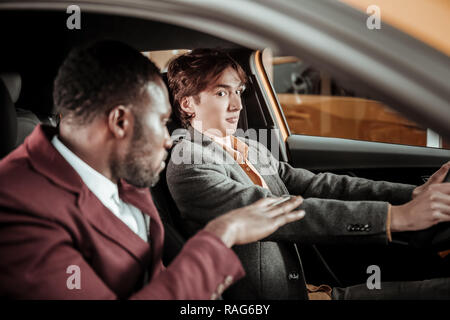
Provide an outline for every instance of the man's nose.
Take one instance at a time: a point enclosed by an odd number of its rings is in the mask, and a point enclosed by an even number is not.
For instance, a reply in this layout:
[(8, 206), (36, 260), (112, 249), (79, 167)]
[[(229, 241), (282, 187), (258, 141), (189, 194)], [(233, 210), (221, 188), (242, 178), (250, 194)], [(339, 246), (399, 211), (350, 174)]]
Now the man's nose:
[(164, 147), (168, 150), (172, 147), (173, 143), (173, 140), (172, 140), (167, 128), (166, 127), (166, 132), (165, 136)]
[(242, 110), (243, 107), (242, 106), (241, 96), (237, 94), (233, 94), (230, 101), (230, 111), (238, 111)]
[(164, 147), (168, 150), (172, 147), (173, 143), (172, 138), (171, 140), (170, 138), (166, 140)]

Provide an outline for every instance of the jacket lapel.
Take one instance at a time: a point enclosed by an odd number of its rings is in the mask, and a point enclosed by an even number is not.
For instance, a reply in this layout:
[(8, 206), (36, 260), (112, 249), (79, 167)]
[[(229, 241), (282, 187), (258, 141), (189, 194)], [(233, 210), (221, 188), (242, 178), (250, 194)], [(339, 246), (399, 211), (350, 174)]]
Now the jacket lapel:
[[(219, 152), (222, 159), (226, 159), (226, 165), (231, 167), (236, 172), (238, 172), (242, 180), (246, 181), (250, 184), (254, 184), (238, 163), (234, 160), (232, 156), (221, 147), (216, 144), (207, 136), (198, 131), (191, 126), (189, 126), (185, 138), (195, 144), (201, 145), (203, 148), (207, 148), (211, 150), (215, 148), (214, 152)], [(289, 193), (284, 184), (277, 179), (277, 175), (262, 175), (263, 178), (271, 192), (275, 195), (280, 196)], [(267, 158), (264, 154), (260, 153), (257, 149), (252, 147), (252, 145), (246, 142), (246, 139), (241, 139), (249, 146), (249, 153), (258, 153), (258, 156), (254, 159), (261, 159), (261, 157)], [(260, 174), (265, 171), (257, 161), (251, 161), (252, 164)]]
[(161, 259), (164, 237), (164, 232), (163, 225), (158, 212), (153, 202), (149, 188), (138, 189), (125, 182), (124, 180), (121, 180), (119, 184), (119, 195), (124, 201), (133, 205), (139, 209), (146, 215), (150, 216), (150, 233), (152, 241), (150, 242), (151, 248), (151, 258), (152, 268), (149, 270), (157, 270), (156, 265)]
[(259, 172), (266, 183), (269, 189), (274, 195), (279, 196), (284, 195), (289, 193), (284, 184), (281, 180), (277, 174), (267, 174), (263, 175), (264, 172), (267, 172), (269, 160), (265, 153), (260, 151), (249, 143), (249, 154), (254, 153), (258, 155), (254, 159), (262, 160), (260, 162), (256, 161), (251, 162), (255, 169)]
[[(277, 175), (262, 175), (263, 178), (267, 185), (269, 189), (274, 195), (279, 196), (284, 195), (289, 193), (284, 184), (278, 177)], [(252, 161), (252, 163), (258, 172), (263, 172), (263, 170), (258, 163), (253, 163)]]
[[(28, 153), (31, 164), (36, 170), (51, 180), (56, 184), (69, 191), (78, 194), (78, 206), (82, 215), (89, 221), (98, 232), (126, 250), (140, 262), (145, 266), (150, 258), (150, 245), (142, 239), (130, 229), (106, 207), (101, 202), (87, 187), (77, 173), (52, 145), (50, 141), (57, 132), (57, 128), (39, 125), (25, 141), (25, 147)], [(144, 201), (145, 193), (140, 194), (140, 190), (129, 186), (124, 195), (123, 201), (131, 199), (130, 203), (137, 207), (143, 212), (150, 215), (152, 219), (156, 219), (157, 213), (152, 210), (151, 196), (145, 199), (145, 207), (139, 201)], [(161, 236), (161, 225), (158, 229), (158, 220), (154, 220), (150, 225), (154, 225), (155, 232), (158, 238), (157, 243), (162, 246), (159, 239)], [(139, 197), (133, 198), (133, 192), (139, 193)]]
[(149, 243), (145, 242), (107, 208), (100, 201), (87, 187), (84, 187), (79, 194), (78, 200), (78, 204), (81, 214), (83, 214), (95, 229), (105, 237), (122, 247), (144, 265), (148, 263), (150, 256), (150, 247)]
[[(232, 167), (240, 173), (242, 177), (248, 177), (237, 162), (235, 160), (224, 148), (216, 143), (209, 137), (198, 131), (191, 126), (187, 130), (188, 133), (185, 138), (195, 144), (203, 148), (202, 152), (207, 150), (217, 157), (217, 160), (222, 161), (228, 166)], [(196, 154), (194, 151), (192, 154)]]

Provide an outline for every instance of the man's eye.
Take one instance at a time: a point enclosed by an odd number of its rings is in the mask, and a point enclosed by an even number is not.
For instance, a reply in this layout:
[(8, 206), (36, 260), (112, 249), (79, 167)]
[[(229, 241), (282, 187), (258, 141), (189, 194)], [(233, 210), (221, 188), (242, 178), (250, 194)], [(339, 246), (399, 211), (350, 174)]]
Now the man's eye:
[(216, 95), (220, 97), (222, 97), (226, 95), (226, 92), (224, 91), (219, 91), (219, 93), (218, 91)]

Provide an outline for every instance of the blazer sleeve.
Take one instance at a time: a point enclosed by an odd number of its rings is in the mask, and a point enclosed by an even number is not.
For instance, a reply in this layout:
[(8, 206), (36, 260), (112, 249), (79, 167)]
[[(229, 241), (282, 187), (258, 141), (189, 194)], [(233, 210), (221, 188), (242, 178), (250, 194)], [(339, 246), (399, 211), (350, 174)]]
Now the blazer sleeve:
[[(157, 263), (162, 269), (149, 283), (130, 297), (119, 297), (97, 274), (73, 244), (70, 234), (63, 226), (56, 222), (41, 218), (28, 215), (9, 212), (2, 210), (0, 214), (0, 267), (2, 271), (0, 275), (0, 296), (18, 299), (152, 299), (210, 299), (212, 294), (216, 292), (218, 285), (224, 282), (225, 278), (237, 280), (243, 276), (244, 272), (239, 260), (232, 250), (226, 247), (221, 240), (209, 232), (201, 231), (187, 242), (180, 253), (166, 269), (162, 268), (162, 263)], [(78, 266), (80, 271), (81, 288), (69, 290), (66, 282), (70, 276), (67, 272), (67, 267), (71, 265)]]
[[(277, 241), (297, 241), (307, 243), (343, 244), (347, 243), (351, 244), (360, 243), (368, 244), (373, 243), (387, 244), (386, 223), (388, 203), (373, 201), (346, 201), (330, 199), (306, 198), (301, 206), (306, 211), (306, 215), (303, 219), (284, 226), (264, 240)], [(213, 163), (199, 164), (176, 164), (169, 162), (167, 173), (167, 180), (169, 189), (184, 219), (192, 220), (200, 226), (205, 224), (214, 218), (229, 211), (248, 205), (264, 197), (272, 196), (271, 191), (256, 185), (246, 185), (230, 178), (222, 165)], [(348, 228), (355, 225), (360, 225), (364, 227), (359, 230)], [(303, 195), (300, 189), (296, 189), (293, 193)], [(359, 241), (355, 241), (358, 237)]]
[(228, 177), (224, 168), (222, 165), (209, 163), (205, 164), (175, 164), (170, 160), (167, 171), (167, 181), (169, 190), (183, 218), (190, 219), (202, 225), (219, 216), (229, 211), (248, 205), (264, 197), (273, 196), (269, 190), (256, 185), (246, 185)]
[(307, 170), (299, 168), (294, 168), (287, 163), (278, 161), (272, 157), (278, 168), (278, 173), (291, 194), (299, 194), (306, 198), (315, 197), (325, 199), (336, 199), (350, 201), (360, 201), (364, 200), (383, 201), (396, 205), (405, 203), (411, 200), (411, 196), (415, 186), (406, 184), (386, 182), (387, 181), (376, 181), (344, 175), (338, 175), (330, 173), (321, 173), (315, 174)]
[[(396, 205), (405, 203), (411, 200), (412, 192), (416, 186), (412, 185), (382, 181), (376, 181), (344, 175), (338, 175), (330, 173), (323, 173), (315, 174), (305, 169), (293, 168), (289, 163), (277, 161), (264, 146), (258, 147), (264, 150), (271, 163), (277, 170), (280, 177), (291, 194), (302, 195), (305, 199), (303, 206), (308, 214), (300, 223), (308, 226), (308, 231), (305, 235), (312, 234), (312, 238), (304, 239), (308, 242), (328, 243), (328, 239), (318, 232), (313, 232), (318, 228), (333, 239), (342, 243), (351, 243), (359, 237), (361, 243), (376, 242), (387, 243), (386, 230), (386, 223), (388, 204)], [(286, 238), (293, 239), (297, 230), (291, 225), (287, 225), (271, 236), (272, 239)], [(325, 211), (331, 213), (324, 220), (322, 215)], [(315, 217), (311, 222), (311, 215)]]

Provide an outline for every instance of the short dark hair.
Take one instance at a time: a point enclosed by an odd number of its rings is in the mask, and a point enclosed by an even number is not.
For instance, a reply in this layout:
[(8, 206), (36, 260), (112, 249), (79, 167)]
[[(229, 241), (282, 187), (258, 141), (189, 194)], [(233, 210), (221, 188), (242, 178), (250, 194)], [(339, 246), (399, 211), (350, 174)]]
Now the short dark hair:
[(174, 58), (169, 64), (167, 74), (169, 87), (173, 98), (173, 111), (175, 115), (181, 122), (184, 127), (187, 127), (192, 116), (181, 109), (180, 103), (183, 98), (191, 96), (198, 100), (199, 93), (203, 91), (218, 78), (223, 71), (229, 67), (233, 68), (237, 72), (239, 77), (244, 84), (248, 81), (245, 73), (241, 66), (226, 52), (218, 49), (196, 49), (190, 52)]
[(159, 70), (154, 63), (130, 46), (116, 41), (105, 40), (77, 48), (71, 51), (60, 68), (54, 83), (53, 95), (55, 111), (63, 117), (69, 114), (75, 119), (77, 124), (86, 124), (91, 122), (96, 116), (105, 114), (116, 106), (122, 104), (126, 105), (139, 106), (145, 97), (143, 93), (147, 84), (152, 81), (156, 81), (160, 74)]

